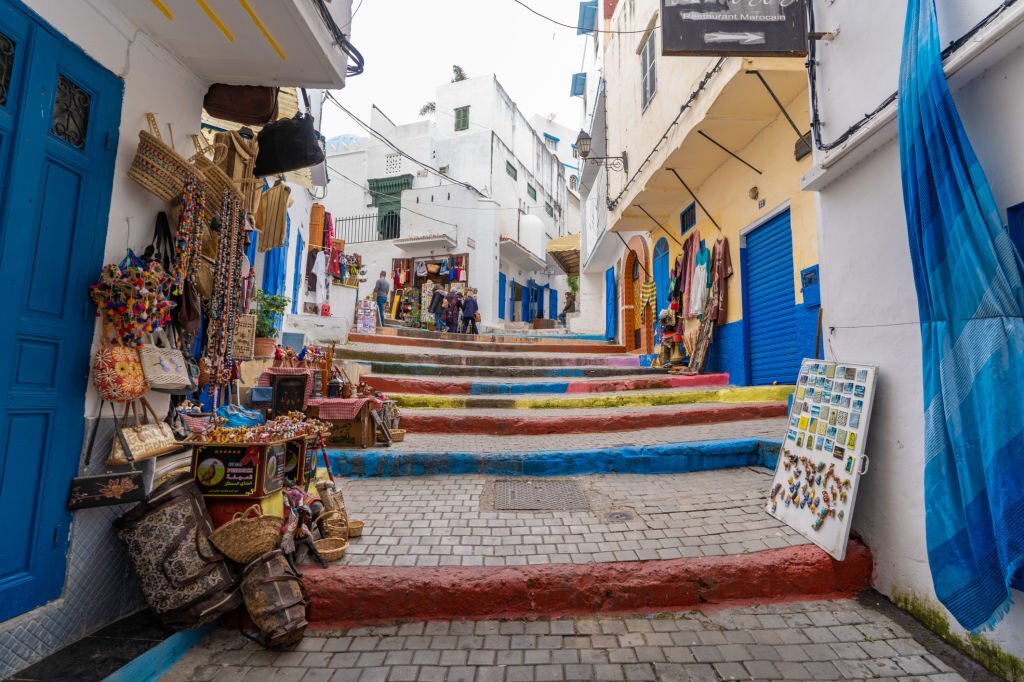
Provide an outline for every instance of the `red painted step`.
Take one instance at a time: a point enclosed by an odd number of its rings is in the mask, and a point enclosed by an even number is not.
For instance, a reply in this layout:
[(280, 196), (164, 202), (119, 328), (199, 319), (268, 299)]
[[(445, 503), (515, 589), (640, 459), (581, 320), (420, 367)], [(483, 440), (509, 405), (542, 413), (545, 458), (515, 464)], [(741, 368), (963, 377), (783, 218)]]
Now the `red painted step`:
[(508, 353), (520, 352), (541, 353), (547, 352), (562, 353), (592, 353), (609, 354), (624, 353), (626, 348), (622, 345), (601, 344), (595, 348), (595, 344), (586, 342), (571, 343), (562, 341), (558, 342), (549, 342), (543, 339), (528, 342), (508, 343), (496, 343), (472, 341), (463, 341), (445, 338), (432, 339), (370, 334), (349, 334), (348, 341), (355, 343), (363, 343), (430, 348), (443, 348), (455, 350)]
[[(549, 391), (554, 395), (600, 393), (610, 393), (622, 391), (676, 388), (693, 388), (728, 385), (729, 374), (681, 375), (661, 375), (627, 378), (621, 377), (593, 380), (582, 379), (550, 380), (541, 379), (529, 382), (535, 385), (548, 384), (555, 388), (567, 385), (566, 389)], [(410, 376), (382, 375), (364, 375), (363, 380), (379, 391), (406, 394), (514, 396), (523, 391), (515, 391), (516, 387), (523, 385), (497, 379), (474, 381), (458, 381)], [(530, 393), (548, 393), (537, 388)]]
[(401, 427), (411, 433), (502, 435), (536, 435), (598, 433), (632, 431), (652, 428), (721, 423), (787, 416), (787, 405), (783, 403), (749, 404), (708, 405), (700, 407), (684, 406), (668, 411), (652, 411), (642, 414), (634, 412), (585, 414), (578, 413), (562, 416), (531, 416), (527, 410), (522, 416), (503, 417), (488, 415), (484, 409), (481, 414), (464, 412), (457, 415), (447, 412), (432, 414), (427, 410), (420, 412), (403, 411)]
[(322, 569), (303, 567), (310, 605), (307, 617), (313, 628), (326, 629), (399, 621), (511, 618), (682, 610), (709, 604), (848, 596), (868, 587), (874, 562), (866, 545), (851, 540), (844, 562), (837, 562), (815, 546), (807, 545), (736, 555), (655, 561), (580, 564), (552, 564), (516, 567), (390, 568), (339, 566)]

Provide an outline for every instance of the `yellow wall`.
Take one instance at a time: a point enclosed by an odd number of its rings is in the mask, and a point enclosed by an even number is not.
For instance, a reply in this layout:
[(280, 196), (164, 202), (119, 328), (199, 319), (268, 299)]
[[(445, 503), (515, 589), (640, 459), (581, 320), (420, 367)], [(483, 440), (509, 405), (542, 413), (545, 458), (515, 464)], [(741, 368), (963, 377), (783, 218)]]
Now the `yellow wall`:
[[(728, 283), (728, 323), (742, 319), (742, 276), (740, 270), (740, 232), (774, 214), (778, 208), (789, 203), (792, 225), (794, 269), (793, 275), (797, 304), (803, 301), (800, 283), (800, 270), (818, 263), (816, 202), (813, 193), (800, 191), (800, 179), (811, 167), (811, 155), (796, 163), (793, 155), (797, 135), (781, 115), (766, 128), (744, 149), (732, 151), (763, 172), (761, 176), (735, 159), (728, 159), (699, 187), (692, 188), (721, 227), (729, 243), (734, 273)], [(681, 252), (681, 247), (672, 236), (681, 242), (679, 213), (693, 200), (680, 185), (678, 207), (666, 214), (653, 213), (660, 223), (673, 229), (670, 237), (657, 227), (650, 235), (651, 250), (661, 237), (666, 236), (670, 247), (670, 266)], [(786, 105), (801, 131), (810, 129), (806, 90)], [(709, 247), (717, 237), (718, 230), (698, 206), (696, 228)], [(753, 186), (759, 187), (759, 197), (765, 200), (765, 208), (758, 209), (758, 200), (751, 200), (747, 194)]]

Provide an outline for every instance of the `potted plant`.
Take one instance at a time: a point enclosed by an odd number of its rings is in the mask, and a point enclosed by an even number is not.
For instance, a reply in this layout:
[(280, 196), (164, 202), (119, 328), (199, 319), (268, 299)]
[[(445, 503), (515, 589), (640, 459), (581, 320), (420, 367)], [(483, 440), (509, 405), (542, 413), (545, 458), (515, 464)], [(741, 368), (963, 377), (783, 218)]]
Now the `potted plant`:
[(274, 357), (277, 344), (278, 327), (290, 301), (288, 297), (278, 294), (267, 294), (261, 290), (256, 290), (257, 311), (256, 330), (256, 337), (254, 345), (254, 356), (258, 358), (270, 358)]

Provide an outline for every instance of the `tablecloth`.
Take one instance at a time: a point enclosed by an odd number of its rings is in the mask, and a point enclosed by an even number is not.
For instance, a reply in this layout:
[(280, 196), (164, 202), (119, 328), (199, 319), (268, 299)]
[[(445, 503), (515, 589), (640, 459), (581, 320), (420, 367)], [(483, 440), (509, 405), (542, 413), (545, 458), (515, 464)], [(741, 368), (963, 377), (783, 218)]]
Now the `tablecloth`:
[(319, 407), (319, 419), (333, 420), (348, 420), (355, 419), (364, 405), (371, 402), (373, 409), (380, 409), (382, 401), (372, 397), (347, 399), (341, 398), (315, 398), (308, 400), (308, 407)]

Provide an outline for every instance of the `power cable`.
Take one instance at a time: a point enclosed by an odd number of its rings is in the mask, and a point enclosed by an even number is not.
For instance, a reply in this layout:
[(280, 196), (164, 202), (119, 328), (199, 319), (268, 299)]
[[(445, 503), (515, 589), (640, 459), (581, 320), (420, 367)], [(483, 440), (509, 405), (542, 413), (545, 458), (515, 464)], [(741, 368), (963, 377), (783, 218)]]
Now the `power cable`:
[[(580, 27), (577, 25), (567, 24), (554, 19), (536, 10), (521, 0), (513, 0), (515, 3), (520, 5), (532, 13), (552, 23), (562, 27), (578, 31)], [(657, 29), (661, 26), (656, 25), (650, 29), (626, 31), (609, 30), (605, 30), (594, 28), (591, 32), (606, 34), (621, 34), (625, 35), (636, 34), (644, 34)]]
[[(392, 199), (400, 199), (400, 195), (392, 195), (373, 191), (356, 181), (350, 178), (328, 164), (328, 168), (339, 177), (353, 185), (373, 195), (386, 197)], [(405, 211), (436, 222), (458, 228), (457, 224), (448, 222), (416, 211), (403, 206)]]
[(365, 60), (360, 51), (354, 47), (345, 34), (335, 21), (324, 0), (312, 0), (322, 20), (338, 46), (346, 56), (352, 60), (354, 64), (346, 66), (346, 76), (358, 76), (364, 72)]

